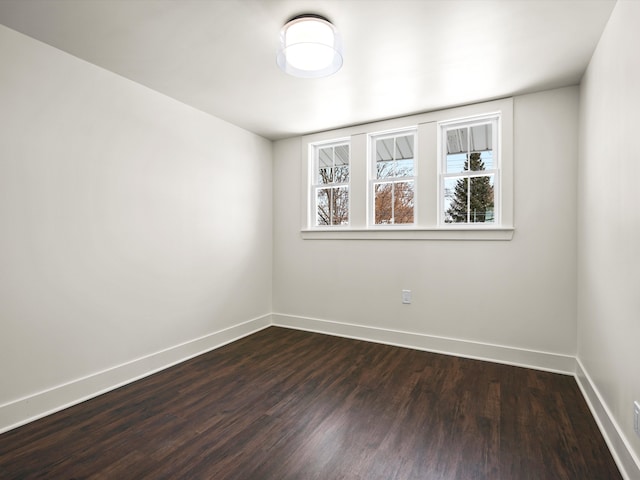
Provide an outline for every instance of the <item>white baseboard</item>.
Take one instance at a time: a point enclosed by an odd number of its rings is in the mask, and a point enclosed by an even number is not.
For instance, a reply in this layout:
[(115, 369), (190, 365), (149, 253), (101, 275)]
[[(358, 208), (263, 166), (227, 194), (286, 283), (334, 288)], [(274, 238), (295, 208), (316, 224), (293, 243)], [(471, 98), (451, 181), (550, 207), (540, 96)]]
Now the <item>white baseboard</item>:
[(271, 315), (268, 314), (166, 349), (55, 387), (5, 404), (0, 405), (0, 433), (7, 431), (89, 399), (152, 374), (261, 330), (271, 325)]
[(273, 326), (278, 326), (362, 340), (414, 349), (506, 364), (571, 375), (575, 375), (575, 356), (565, 355), (517, 348), (423, 334), (359, 325), (343, 323), (313, 318), (274, 313), (272, 317)]
[(629, 480), (640, 479), (640, 460), (634, 453), (621, 429), (617, 423), (585, 368), (578, 357), (576, 363), (576, 380), (606, 442), (625, 480)]

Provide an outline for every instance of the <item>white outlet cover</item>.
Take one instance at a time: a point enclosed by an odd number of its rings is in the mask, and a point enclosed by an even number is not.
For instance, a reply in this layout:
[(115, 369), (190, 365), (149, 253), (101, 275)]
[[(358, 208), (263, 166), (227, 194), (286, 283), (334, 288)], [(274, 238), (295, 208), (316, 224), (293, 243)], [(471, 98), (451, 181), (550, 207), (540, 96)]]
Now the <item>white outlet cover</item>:
[(634, 403), (634, 430), (637, 435), (640, 436), (640, 402), (636, 401)]
[(402, 303), (405, 304), (411, 304), (411, 290), (402, 290)]

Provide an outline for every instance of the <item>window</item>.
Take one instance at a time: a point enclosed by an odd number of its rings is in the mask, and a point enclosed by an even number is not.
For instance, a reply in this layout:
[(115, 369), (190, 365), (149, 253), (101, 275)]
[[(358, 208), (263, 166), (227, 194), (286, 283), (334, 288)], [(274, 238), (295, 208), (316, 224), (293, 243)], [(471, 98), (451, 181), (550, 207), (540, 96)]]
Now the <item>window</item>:
[(513, 99), (505, 99), (388, 120), (308, 135), (301, 138), (303, 210), (301, 234), (304, 239), (371, 239), (510, 240), (513, 236)]
[(349, 225), (349, 188), (350, 166), (350, 147), (348, 142), (314, 145), (313, 152), (314, 164), (312, 189), (315, 215), (315, 226)]
[(499, 190), (499, 151), (497, 138), (499, 130), (499, 116), (470, 120), (440, 123), (440, 149), (441, 154), (440, 173), (440, 224), (499, 224), (499, 204), (497, 197)]
[(372, 202), (373, 224), (378, 225), (393, 225), (414, 224), (415, 196), (415, 131), (396, 134), (372, 137), (372, 165), (369, 195)]

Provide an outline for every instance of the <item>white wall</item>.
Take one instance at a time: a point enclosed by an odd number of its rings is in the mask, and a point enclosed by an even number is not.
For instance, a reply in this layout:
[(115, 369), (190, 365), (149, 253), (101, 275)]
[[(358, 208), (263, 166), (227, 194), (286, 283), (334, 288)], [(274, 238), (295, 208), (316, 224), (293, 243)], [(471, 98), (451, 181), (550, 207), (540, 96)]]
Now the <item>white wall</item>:
[[(0, 429), (36, 412), (15, 401), (217, 332), (263, 317), (269, 322), (271, 309), (271, 142), (4, 27), (0, 26), (0, 319)], [(82, 388), (70, 396), (91, 393)]]
[[(274, 319), (292, 326), (333, 328), (327, 321), (505, 346), (511, 348), (573, 356), (576, 349), (576, 254), (576, 185), (578, 106), (578, 88), (572, 87), (517, 97), (514, 104), (515, 233), (513, 241), (302, 240), (300, 234), (301, 202), (300, 167), (302, 162), (299, 138), (277, 141), (274, 146)], [(401, 305), (401, 289), (412, 289), (413, 304)]]
[[(640, 151), (635, 145), (640, 125), (640, 56), (637, 49), (640, 44), (640, 2), (618, 1), (581, 84), (578, 253), (578, 359), (594, 390), (592, 401), (602, 409), (602, 419), (612, 418), (611, 440), (616, 451), (624, 452), (624, 444), (635, 454), (637, 466), (635, 478), (640, 478), (640, 438), (633, 433), (633, 400), (640, 400), (640, 238)], [(615, 429), (621, 434), (617, 439)]]

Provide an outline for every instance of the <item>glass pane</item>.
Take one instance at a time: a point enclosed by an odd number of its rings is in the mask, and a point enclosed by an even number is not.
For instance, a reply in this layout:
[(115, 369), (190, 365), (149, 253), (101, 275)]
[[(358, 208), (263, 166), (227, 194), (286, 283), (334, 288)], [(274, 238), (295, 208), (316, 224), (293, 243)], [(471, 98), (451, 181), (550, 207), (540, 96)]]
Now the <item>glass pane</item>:
[(492, 124), (484, 124), (470, 127), (470, 152), (478, 152), (492, 150)]
[(334, 170), (334, 182), (337, 183), (345, 183), (349, 182), (349, 165), (337, 166), (337, 164)]
[(390, 178), (395, 176), (395, 162), (391, 160), (389, 161), (381, 161), (376, 163), (376, 177), (379, 179)]
[(455, 154), (451, 154), (447, 155), (446, 160), (446, 173), (457, 173), (464, 172), (466, 167), (466, 163), (467, 155), (464, 153), (459, 153)]
[(347, 225), (349, 221), (349, 196), (348, 187), (344, 186), (345, 187), (338, 187), (333, 189), (332, 204), (332, 225)]
[(396, 142), (395, 157), (396, 160), (409, 159), (413, 159), (414, 155), (414, 135), (412, 134), (395, 137)]
[(339, 145), (335, 147), (335, 161), (336, 165), (349, 165), (349, 145)]
[(349, 145), (340, 145), (335, 147), (335, 156), (334, 179), (334, 183), (347, 183), (349, 180)]
[(376, 162), (385, 161), (389, 161), (394, 159), (394, 139), (392, 136), (391, 138), (377, 139), (376, 142)]
[(468, 127), (464, 127), (460, 128), (447, 130), (446, 134), (447, 140), (447, 155), (462, 153), (468, 153)]
[(333, 147), (325, 147), (318, 149), (318, 183), (321, 184), (333, 183)]
[(469, 206), (469, 223), (492, 223), (495, 221), (494, 214), (494, 175), (489, 176), (471, 177), (471, 188)]
[(394, 184), (394, 224), (406, 224), (414, 222), (414, 187), (413, 180), (409, 182), (398, 182)]
[(320, 169), (318, 173), (318, 183), (321, 184), (328, 184), (333, 182), (333, 169), (331, 168), (320, 168)]
[(395, 157), (396, 161), (396, 176), (414, 176), (414, 134), (396, 137)]
[(495, 168), (493, 157), (492, 144), (492, 124), (485, 124), (469, 127), (463, 127), (446, 131), (447, 147), (447, 154), (445, 160), (445, 169), (447, 173), (454, 173), (466, 171), (479, 171)]
[(320, 226), (323, 225), (331, 225), (330, 202), (330, 189), (317, 189), (317, 199), (316, 204), (317, 206), (316, 219), (317, 217), (316, 224)]
[(466, 164), (467, 170), (472, 171), (481, 171), (486, 170), (486, 167), (483, 160), (482, 160), (480, 152), (469, 153), (469, 160)]
[(468, 179), (463, 177), (454, 177), (444, 179), (444, 223), (466, 223), (468, 220), (468, 188), (469, 186)]
[(376, 139), (376, 178), (387, 178), (395, 176), (394, 153), (394, 138)]
[(387, 178), (407, 176), (415, 176), (414, 146), (415, 142), (415, 135), (413, 134), (402, 135), (376, 140), (376, 178)]
[(389, 224), (393, 223), (392, 201), (393, 201), (393, 184), (389, 183), (375, 184), (375, 197), (374, 220), (374, 224)]
[(483, 151), (485, 152), (481, 152), (481, 156), (480, 157), (483, 163), (485, 168), (483, 169), (490, 170), (496, 168), (494, 161), (493, 151)]

